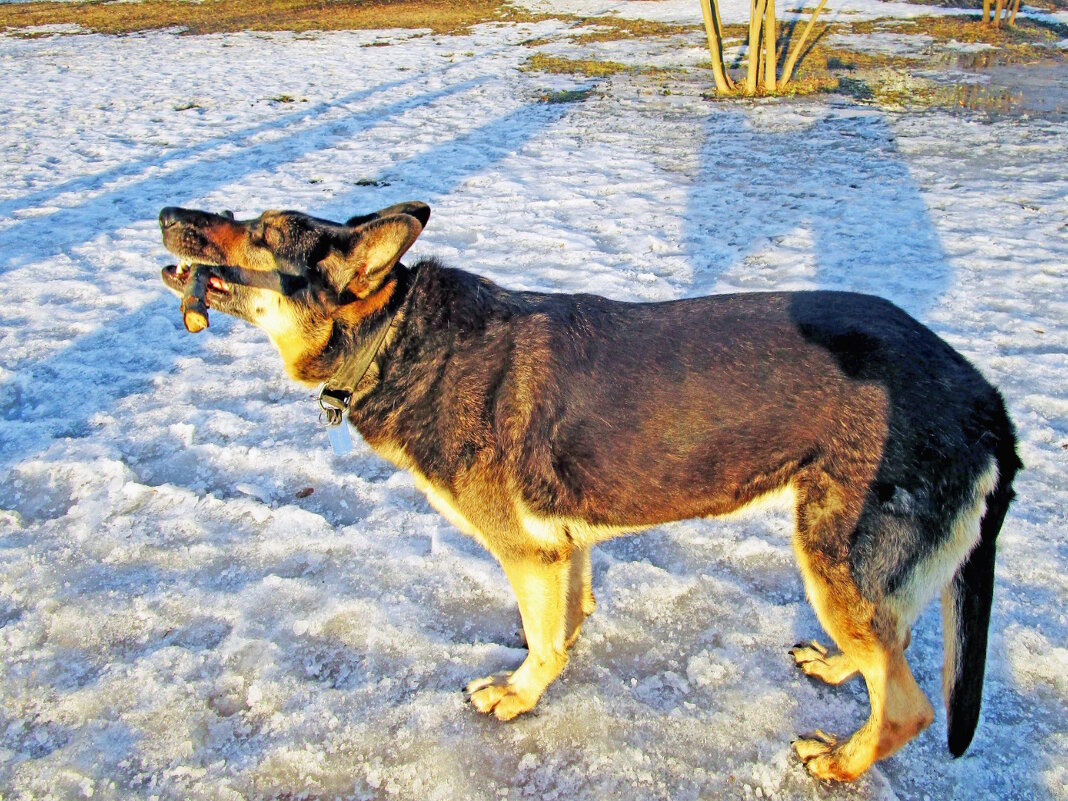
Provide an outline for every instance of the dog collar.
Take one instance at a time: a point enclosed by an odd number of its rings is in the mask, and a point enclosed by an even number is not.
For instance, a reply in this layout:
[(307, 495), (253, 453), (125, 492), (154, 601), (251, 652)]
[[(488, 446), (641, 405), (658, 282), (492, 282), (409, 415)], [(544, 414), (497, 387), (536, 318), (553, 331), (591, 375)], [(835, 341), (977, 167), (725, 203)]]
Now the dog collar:
[(326, 424), (332, 426), (340, 425), (344, 414), (347, 410), (355, 389), (363, 379), (382, 346), (397, 314), (395, 314), (382, 324), (373, 341), (373, 345), (352, 362), (346, 362), (322, 387), (318, 400), (324, 415)]
[(319, 393), (318, 400), (321, 409), (320, 420), (330, 427), (335, 427), (340, 425), (352, 399), (356, 388), (364, 378), (381, 349), (389, 332), (403, 307), (411, 286), (410, 281), (403, 297), (393, 313), (372, 334), (370, 338), (371, 345), (360, 353), (358, 358), (352, 361), (345, 360), (337, 371), (324, 384)]

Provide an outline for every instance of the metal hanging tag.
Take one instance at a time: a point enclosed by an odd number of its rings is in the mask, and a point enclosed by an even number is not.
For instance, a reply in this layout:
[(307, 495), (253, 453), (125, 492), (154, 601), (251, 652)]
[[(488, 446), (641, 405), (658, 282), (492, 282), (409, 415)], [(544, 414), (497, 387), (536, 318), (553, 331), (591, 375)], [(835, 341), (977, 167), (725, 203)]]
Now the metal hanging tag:
[(320, 392), (318, 400), (321, 410), (319, 418), (321, 423), (327, 426), (330, 442), (335, 454), (342, 455), (352, 450), (353, 445), (348, 426), (344, 424), (344, 418), (351, 396), (350, 392), (343, 390), (330, 390), (325, 385)]
[(328, 427), (328, 435), (333, 450), (336, 455), (343, 455), (349, 452), (353, 449), (353, 444), (348, 426), (344, 424)]

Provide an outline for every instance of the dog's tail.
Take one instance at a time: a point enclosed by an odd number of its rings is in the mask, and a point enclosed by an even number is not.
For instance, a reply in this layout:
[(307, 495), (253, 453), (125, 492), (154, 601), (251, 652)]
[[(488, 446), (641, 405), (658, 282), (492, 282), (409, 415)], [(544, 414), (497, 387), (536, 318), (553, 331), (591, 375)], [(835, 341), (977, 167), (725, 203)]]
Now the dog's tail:
[(978, 544), (958, 569), (953, 579), (942, 594), (945, 652), (943, 684), (947, 713), (949, 751), (956, 757), (962, 755), (971, 743), (979, 718), (993, 592), (996, 540), (1014, 495), (1012, 484), (1015, 474), (1022, 465), (1016, 454), (1014, 433), (1007, 416), (993, 453), (999, 473), (996, 484), (986, 497), (986, 507), (981, 520)]

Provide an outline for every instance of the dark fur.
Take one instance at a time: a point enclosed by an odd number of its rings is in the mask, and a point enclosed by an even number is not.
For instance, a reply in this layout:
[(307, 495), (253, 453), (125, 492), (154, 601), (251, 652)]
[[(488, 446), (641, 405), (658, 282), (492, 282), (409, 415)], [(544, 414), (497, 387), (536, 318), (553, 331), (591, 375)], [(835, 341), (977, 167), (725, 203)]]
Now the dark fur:
[(960, 657), (949, 684), (949, 694), (946, 700), (949, 750), (956, 757), (961, 756), (970, 745), (978, 722), (985, 669), (988, 630), (993, 594), (996, 540), (1011, 502), (1015, 496), (1012, 486), (1013, 477), (1021, 465), (1008, 440), (1002, 440), (998, 459), (1002, 469), (998, 485), (988, 501), (988, 507), (981, 524), (981, 537), (978, 545), (958, 571), (949, 590), (952, 601), (957, 607), (957, 631), (950, 636), (955, 636)]
[[(368, 441), (400, 444), (426, 475), (446, 483), (480, 459), (510, 464), (530, 507), (548, 516), (576, 516), (594, 523), (629, 527), (725, 513), (782, 484), (784, 476), (814, 464), (831, 465), (846, 480), (851, 466), (878, 461), (877, 479), (868, 490), (866, 513), (907, 517), (924, 526), (924, 546), (937, 544), (945, 510), (956, 508), (998, 442), (1013, 439), (998, 393), (954, 350), (890, 303), (870, 296), (835, 292), (757, 293), (708, 297), (657, 304), (624, 304), (593, 296), (509, 292), (479, 277), (430, 262), (420, 263), (395, 341), (379, 358), (380, 384), (354, 406), (351, 418)], [(891, 592), (903, 577), (879, 565), (901, 565), (907, 544), (860, 540), (841, 544), (863, 584), (873, 593)], [(903, 489), (910, 501), (895, 503)], [(886, 414), (877, 409), (885, 396)]]

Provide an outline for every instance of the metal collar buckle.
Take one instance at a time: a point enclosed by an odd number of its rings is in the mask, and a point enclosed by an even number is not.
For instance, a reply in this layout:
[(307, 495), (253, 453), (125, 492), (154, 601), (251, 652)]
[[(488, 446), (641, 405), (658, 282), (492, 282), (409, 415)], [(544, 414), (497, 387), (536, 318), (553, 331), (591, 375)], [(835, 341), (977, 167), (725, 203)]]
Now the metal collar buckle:
[(347, 390), (332, 389), (324, 385), (319, 394), (318, 402), (322, 411), (319, 416), (319, 422), (331, 427), (341, 425), (344, 415), (348, 408), (353, 393)]

